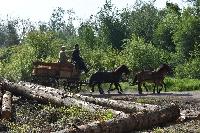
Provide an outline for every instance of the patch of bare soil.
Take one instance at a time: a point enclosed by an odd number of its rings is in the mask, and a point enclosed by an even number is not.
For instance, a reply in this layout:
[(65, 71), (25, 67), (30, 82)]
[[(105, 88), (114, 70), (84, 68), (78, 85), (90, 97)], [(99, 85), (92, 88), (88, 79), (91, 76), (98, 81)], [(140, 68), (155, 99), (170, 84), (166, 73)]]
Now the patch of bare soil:
[[(173, 103), (179, 105), (181, 112), (181, 116), (179, 120), (176, 121), (178, 122), (172, 123), (167, 124), (169, 125), (165, 125), (162, 127), (154, 127), (153, 129), (142, 131), (137, 131), (138, 133), (147, 132), (170, 133), (200, 133), (200, 91), (196, 91), (192, 92), (170, 92), (158, 94), (146, 93), (142, 95), (127, 93), (122, 95), (114, 94), (101, 96), (97, 95), (92, 95), (95, 97), (104, 97), (117, 100), (123, 100), (136, 102), (153, 104), (160, 105), (167, 105)], [(131, 132), (134, 133), (135, 131)]]

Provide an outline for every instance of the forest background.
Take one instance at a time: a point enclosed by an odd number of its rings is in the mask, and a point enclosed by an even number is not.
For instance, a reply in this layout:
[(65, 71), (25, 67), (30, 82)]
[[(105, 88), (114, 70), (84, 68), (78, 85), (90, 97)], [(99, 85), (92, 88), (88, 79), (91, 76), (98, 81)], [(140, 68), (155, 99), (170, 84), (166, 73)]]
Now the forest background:
[[(123, 64), (127, 65), (134, 73), (141, 70), (148, 69), (153, 70), (163, 63), (170, 64), (173, 68), (173, 79), (167, 79), (171, 82), (176, 82), (178, 79), (179, 84), (192, 82), (192, 89), (199, 89), (200, 85), (199, 81), (200, 77), (200, 0), (188, 0), (184, 2), (189, 2), (191, 6), (180, 8), (177, 4), (166, 2), (166, 7), (162, 9), (157, 9), (152, 2), (137, 1), (132, 7), (119, 10), (113, 5), (111, 0), (106, 0), (104, 5), (96, 15), (91, 15), (89, 19), (81, 23), (79, 27), (74, 27), (73, 22), (75, 19), (73, 10), (68, 10), (66, 11), (60, 7), (54, 9), (48, 23), (41, 23), (43, 22), (34, 23), (29, 20), (17, 19), (0, 19), (0, 76), (8, 79), (12, 81), (17, 81), (24, 80), (29, 81), (31, 78), (31, 74), (33, 67), (32, 62), (38, 60), (48, 62), (58, 62), (58, 54), (61, 46), (65, 45), (67, 49), (67, 53), (70, 57), (75, 44), (79, 43), (82, 56), (89, 67), (90, 71), (84, 78), (88, 78), (93, 73), (98, 70), (105, 71), (111, 71)], [(68, 14), (68, 19), (64, 19), (64, 15)], [(198, 85), (194, 87), (197, 81)]]

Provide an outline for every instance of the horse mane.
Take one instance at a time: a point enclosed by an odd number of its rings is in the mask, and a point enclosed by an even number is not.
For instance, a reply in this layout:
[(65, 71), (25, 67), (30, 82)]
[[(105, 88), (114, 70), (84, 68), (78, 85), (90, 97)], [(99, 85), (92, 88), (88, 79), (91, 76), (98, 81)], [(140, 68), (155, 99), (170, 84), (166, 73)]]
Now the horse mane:
[(122, 69), (126, 68), (126, 66), (125, 65), (121, 65), (123, 66), (119, 66), (116, 70), (113, 71), (116, 72), (117, 72), (121, 70)]
[(165, 70), (167, 66), (168, 67), (170, 67), (166, 64), (161, 64), (155, 71), (155, 72), (159, 72)]

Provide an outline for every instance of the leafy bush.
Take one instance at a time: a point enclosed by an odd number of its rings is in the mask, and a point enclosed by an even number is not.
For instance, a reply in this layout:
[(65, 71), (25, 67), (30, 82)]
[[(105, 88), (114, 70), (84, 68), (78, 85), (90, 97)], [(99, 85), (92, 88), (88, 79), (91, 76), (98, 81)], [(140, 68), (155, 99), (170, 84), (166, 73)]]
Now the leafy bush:
[(177, 77), (182, 78), (194, 78), (199, 79), (200, 77), (200, 58), (198, 57), (194, 59), (192, 59), (189, 61), (183, 64), (178, 65), (175, 70), (175, 73)]
[(30, 77), (31, 73), (33, 59), (34, 61), (35, 59), (34, 49), (29, 45), (19, 45), (21, 46), (11, 47), (9, 48), (12, 54), (10, 56), (8, 62), (4, 61), (2, 61), (0, 65), (1, 65), (1, 76), (11, 80), (23, 80)]
[(182, 79), (174, 78), (167, 78), (166, 77), (165, 82), (167, 86), (167, 91), (188, 91), (199, 90), (200, 88), (200, 81), (197, 79), (190, 79), (186, 78)]
[(124, 46), (125, 49), (121, 52), (123, 52), (122, 56), (123, 54), (124, 63), (131, 67), (132, 69), (138, 71), (136, 70), (149, 69), (153, 69), (157, 68), (160, 64), (165, 63), (167, 63), (169, 59), (169, 54), (163, 50), (155, 47), (151, 44), (149, 43), (145, 43), (143, 39), (139, 38), (138, 38), (135, 36), (133, 36), (131, 40), (127, 40), (126, 44)]

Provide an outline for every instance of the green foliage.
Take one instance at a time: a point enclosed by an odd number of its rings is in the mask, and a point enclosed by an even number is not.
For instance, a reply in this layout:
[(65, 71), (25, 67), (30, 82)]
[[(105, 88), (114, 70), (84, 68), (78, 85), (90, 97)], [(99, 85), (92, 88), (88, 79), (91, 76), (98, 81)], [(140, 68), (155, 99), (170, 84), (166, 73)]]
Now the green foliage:
[(24, 80), (30, 78), (32, 67), (32, 63), (34, 59), (35, 61), (34, 50), (30, 45), (23, 45), (19, 46), (18, 46), (10, 48), (9, 49), (11, 52), (12, 53), (9, 58), (7, 62), (5, 61), (7, 60), (1, 61), (1, 76), (8, 79), (13, 80)]
[(179, 15), (173, 12), (171, 12), (167, 11), (170, 13), (166, 13), (166, 14), (163, 18), (159, 23), (157, 28), (156, 29), (154, 33), (154, 37), (153, 42), (154, 40), (154, 45), (156, 45), (156, 46), (166, 50), (170, 52), (175, 52), (175, 44), (173, 40), (173, 37), (174, 33), (176, 30), (179, 23)]
[(178, 65), (175, 70), (176, 73), (175, 73), (177, 77), (183, 78), (187, 77), (188, 78), (193, 78), (200, 79), (200, 57), (198, 57), (193, 59), (192, 59), (187, 62), (183, 64)]
[(103, 8), (98, 12), (98, 16), (99, 26), (98, 32), (99, 38), (100, 43), (101, 43), (105, 46), (111, 45), (114, 48), (121, 49), (121, 48), (123, 44), (123, 39), (127, 38), (126, 37), (126, 29), (123, 24), (119, 18), (119, 11), (113, 8), (113, 6), (111, 2), (111, 0), (107, 0)]
[[(158, 10), (154, 7), (152, 3), (144, 3), (141, 1), (139, 1), (143, 3), (141, 3), (137, 4), (137, 2), (132, 10), (133, 11), (130, 11), (127, 24), (128, 23), (127, 27), (130, 31), (130, 35), (133, 34), (134, 34), (141, 38), (144, 38), (145, 42), (152, 42), (153, 38), (153, 33), (159, 22), (161, 18), (161, 16), (159, 14)], [(123, 14), (126, 15), (127, 15), (127, 13)]]
[(182, 79), (176, 78), (166, 78), (165, 81), (167, 87), (167, 91), (190, 91), (199, 90), (200, 88), (200, 81), (197, 79), (190, 79), (186, 78)]
[(90, 67), (92, 72), (99, 70), (106, 70), (106, 71), (115, 69), (120, 65), (121, 65), (119, 60), (120, 56), (118, 53), (118, 51), (110, 47), (106, 47), (105, 49), (101, 48), (96, 47), (98, 48), (92, 49), (88, 48), (82, 49), (84, 58), (85, 58), (87, 63), (88, 63)]
[(36, 59), (40, 60), (40, 59), (44, 60), (48, 57), (47, 56), (51, 54), (53, 49), (51, 44), (55, 39), (55, 34), (52, 32), (44, 32), (36, 31), (32, 31), (31, 33), (30, 31), (26, 38), (26, 42), (31, 45), (34, 49), (35, 51)]
[(192, 53), (197, 45), (199, 45), (200, 39), (200, 35), (199, 37), (200, 31), (200, 27), (199, 22), (200, 24), (200, 19), (191, 14), (189, 10), (185, 10), (182, 17), (181, 22), (178, 26), (178, 28), (174, 35), (174, 40), (177, 46), (177, 52), (183, 55), (187, 59), (191, 57)]
[(81, 40), (84, 44), (91, 48), (95, 48), (94, 47), (96, 43), (96, 39), (93, 26), (89, 24), (85, 23), (85, 25), (83, 22), (78, 30), (78, 33)]
[(145, 43), (143, 39), (138, 38), (135, 36), (133, 36), (131, 40), (127, 40), (126, 44), (124, 46), (125, 49), (123, 51), (123, 58), (125, 62), (123, 62), (132, 68), (136, 71), (144, 69), (152, 69), (150, 70), (157, 68), (160, 64), (165, 63), (167, 63), (169, 59), (169, 54), (163, 50), (155, 47), (151, 44)]
[[(22, 32), (23, 41), (20, 46), (16, 47), (3, 48), (0, 52), (0, 65), (1, 67), (0, 72), (1, 76), (14, 80), (29, 79), (32, 71), (32, 62), (35, 60), (41, 60), (47, 62), (57, 62), (61, 45), (65, 45), (67, 48), (67, 53), (70, 58), (75, 43), (80, 43), (81, 55), (89, 66), (90, 72), (85, 78), (89, 78), (89, 75), (99, 70), (104, 71), (111, 71), (123, 64), (128, 66), (135, 72), (145, 69), (155, 69), (162, 63), (168, 63), (173, 66), (177, 77), (199, 78), (199, 57), (200, 57), (199, 18), (195, 11), (197, 11), (196, 7), (189, 7), (182, 12), (177, 5), (168, 2), (165, 9), (159, 10), (154, 7), (152, 3), (146, 3), (142, 2), (131, 8), (126, 8), (121, 11), (114, 7), (110, 0), (107, 0), (103, 7), (97, 14), (90, 17), (90, 19), (82, 23), (78, 29), (78, 35), (75, 34), (75, 30), (73, 24), (74, 16), (73, 18), (74, 12), (71, 10), (64, 11), (61, 7), (54, 10), (48, 24), (40, 23), (38, 28), (27, 21), (23, 21), (21, 26), (23, 29), (17, 29)], [(0, 43), (4, 44), (7, 32), (5, 32), (6, 27), (4, 23), (0, 23)], [(10, 21), (9, 25), (10, 33), (15, 33), (15, 24), (19, 24), (19, 21)], [(63, 19), (66, 12), (68, 15), (68, 19)], [(11, 38), (16, 40), (13, 35)]]
[(12, 20), (8, 20), (6, 21), (2, 21), (0, 24), (0, 46), (9, 46), (16, 45), (20, 43), (18, 34), (17, 33), (17, 26), (16, 26), (18, 22), (19, 21)]

